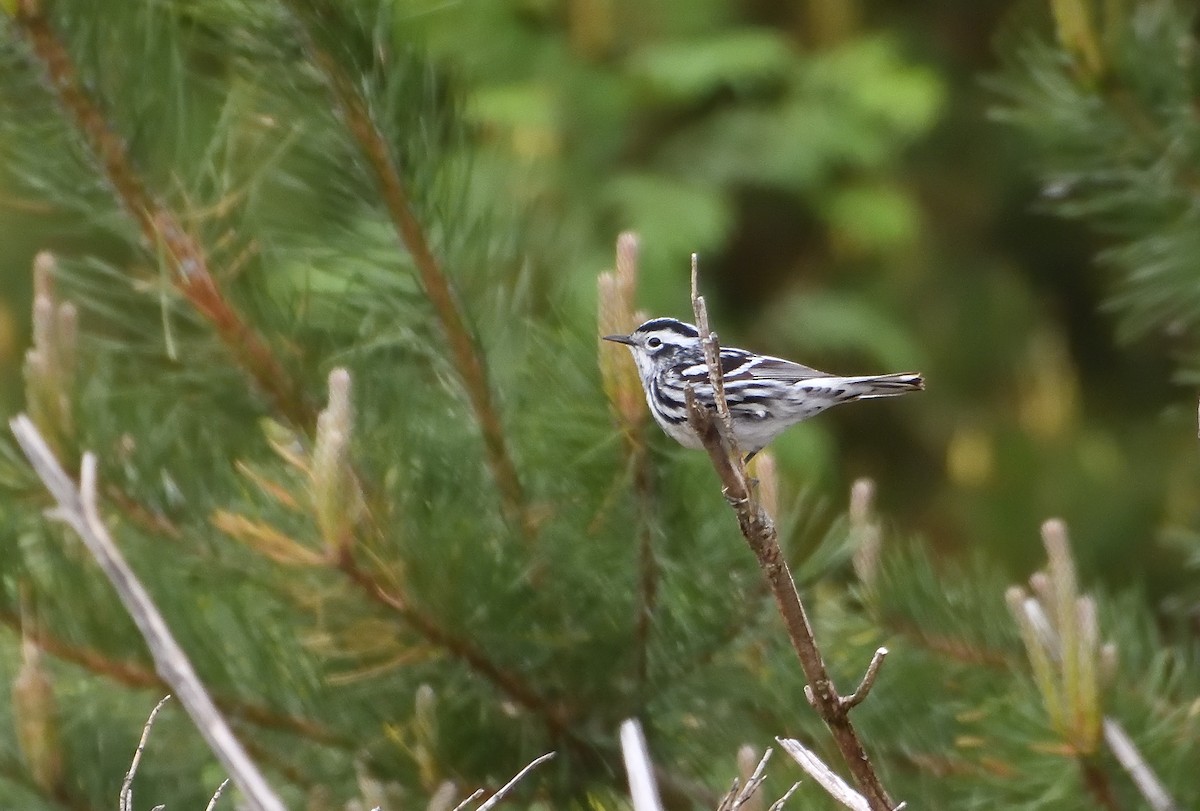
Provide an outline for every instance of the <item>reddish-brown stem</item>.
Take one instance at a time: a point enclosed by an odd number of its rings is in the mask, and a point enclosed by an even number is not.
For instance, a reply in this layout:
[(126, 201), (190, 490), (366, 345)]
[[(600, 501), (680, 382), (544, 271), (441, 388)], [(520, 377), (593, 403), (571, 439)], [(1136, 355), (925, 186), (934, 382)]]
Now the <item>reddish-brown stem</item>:
[(504, 426), (496, 409), (484, 361), (470, 330), (461, 304), (415, 213), (410, 194), (386, 140), (372, 118), (366, 101), (357, 86), (329, 52), (320, 46), (310, 30), (313, 12), (296, 0), (289, 2), (305, 33), (311, 58), (323, 75), (348, 129), (365, 158), (394, 229), (410, 255), (443, 333), (479, 426), (484, 443), (487, 462), (497, 486), (506, 518), (523, 529), (527, 538), (532, 538), (535, 530), (526, 506), (524, 492), (509, 450)]
[(179, 219), (147, 189), (129, 156), (124, 139), (111, 128), (102, 110), (84, 88), (72, 58), (36, 2), (18, 2), (14, 20), (43, 69), (69, 123), (85, 143), (122, 208), (136, 222), (147, 248), (160, 254), (170, 266), (174, 284), (188, 302), (213, 326), (214, 331), (279, 414), (297, 426), (310, 427), (316, 415), (265, 341), (233, 307), (214, 280), (205, 251), (197, 239), (183, 227)]
[(550, 732), (557, 737), (567, 734), (569, 713), (565, 707), (542, 696), (515, 673), (502, 667), (469, 640), (456, 636), (431, 617), (417, 609), (404, 597), (389, 590), (370, 573), (361, 567), (347, 549), (343, 551), (336, 565), (369, 599), (393, 611), (423, 639), (461, 661), (511, 700), (542, 718)]
[[(139, 663), (114, 659), (95, 649), (75, 645), (59, 638), (40, 628), (33, 628), (22, 624), (20, 617), (12, 611), (0, 608), (0, 623), (32, 640), (40, 649), (62, 661), (69, 662), (89, 672), (132, 689), (153, 689), (167, 693), (170, 687), (153, 669)], [(309, 719), (283, 714), (262, 706), (227, 697), (214, 696), (214, 703), (231, 716), (258, 727), (292, 733), (321, 744), (343, 747), (354, 746), (353, 741), (343, 738), (320, 724)]]
[(692, 281), (692, 302), (703, 345), (716, 409), (707, 408), (698, 401), (690, 387), (686, 392), (690, 424), (697, 433), (724, 487), (724, 494), (736, 514), (741, 532), (753, 553), (770, 588), (807, 681), (811, 703), (827, 726), (860, 791), (873, 811), (893, 811), (894, 804), (884, 787), (849, 716), (852, 706), (839, 695), (830, 677), (793, 579), (782, 553), (773, 519), (754, 497), (740, 452), (731, 434), (732, 420), (724, 394), (716, 336), (709, 330), (707, 313), (703, 299), (698, 293), (696, 258), (693, 254)]

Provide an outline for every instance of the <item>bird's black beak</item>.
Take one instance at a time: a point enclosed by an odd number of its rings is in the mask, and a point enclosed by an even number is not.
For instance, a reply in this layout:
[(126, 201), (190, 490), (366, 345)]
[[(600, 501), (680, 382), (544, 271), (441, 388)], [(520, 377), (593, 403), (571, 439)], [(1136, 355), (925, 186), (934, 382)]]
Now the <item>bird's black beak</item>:
[(603, 336), (603, 340), (630, 345), (635, 345), (635, 341), (631, 337), (624, 335), (610, 335), (606, 336)]

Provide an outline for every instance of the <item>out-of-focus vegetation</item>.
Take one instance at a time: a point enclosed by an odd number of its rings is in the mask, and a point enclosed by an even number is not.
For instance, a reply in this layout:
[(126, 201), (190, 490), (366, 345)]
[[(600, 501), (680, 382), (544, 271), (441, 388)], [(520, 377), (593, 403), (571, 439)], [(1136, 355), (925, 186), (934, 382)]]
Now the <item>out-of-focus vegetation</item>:
[[(1193, 682), (1198, 513), (1196, 411), (1195, 159), (1199, 151), (1195, 22), (1174, 2), (976, 2), (513, 0), (312, 3), (140, 0), (97, 11), (44, 1), (49, 19), (151, 191), (205, 247), (215, 277), (297, 382), (297, 411), (316, 410), (330, 367), (348, 366), (355, 382), (355, 470), (370, 486), (361, 522), (379, 576), (565, 706), (567, 733), (509, 695), (499, 702), (455, 647), (417, 640), (308, 567), (294, 582), (275, 569), (283, 543), (322, 536), (329, 521), (308, 515), (307, 425), (286, 425), (171, 281), (178, 269), (133, 225), (50, 92), (12, 10), (0, 23), (0, 399), (6, 415), (29, 406), (21, 365), (31, 339), (32, 257), (45, 249), (58, 257), (54, 295), (79, 305), (81, 369), (65, 456), (96, 448), (116, 491), (114, 510), (158, 594), (182, 595), (172, 613), (219, 691), (286, 716), (313, 716), (337, 741), (305, 739), (322, 769), (302, 775), (284, 754), (273, 763), (299, 796), (324, 782), (341, 799), (352, 763), (419, 796), (446, 778), (479, 783), (513, 772), (505, 754), (561, 744), (571, 753), (556, 780), (567, 796), (613, 802), (611, 735), (618, 719), (636, 712), (661, 731), (672, 768), (711, 786), (723, 782), (718, 756), (753, 735), (819, 733), (798, 699), (799, 685), (704, 462), (652, 433), (653, 509), (639, 507), (601, 389), (594, 348), (597, 273), (611, 266), (614, 235), (632, 228), (642, 239), (637, 302), (647, 313), (687, 317), (688, 253), (700, 252), (703, 282), (721, 339), (839, 373), (922, 370), (929, 390), (918, 397), (846, 407), (792, 429), (773, 446), (802, 585), (814, 592), (843, 678), (854, 679), (874, 643), (915, 631), (929, 649), (888, 666), (893, 696), (861, 711), (892, 781), (915, 806), (1086, 807), (1087, 791), (1054, 771), (1056, 752), (1003, 607), (1003, 589), (1042, 560), (1036, 527), (1050, 514), (1067, 520), (1085, 585), (1121, 595), (1101, 615), (1123, 646), (1125, 675), (1180, 701)], [(500, 515), (455, 361), (365, 162), (310, 55), (314, 40), (351, 77), (412, 189), (415, 210), (464, 305), (528, 499), (535, 554)], [(38, 497), (15, 456), (4, 461), (0, 516), (16, 553), (2, 574), (9, 618), (34, 610), (65, 639), (120, 660), (141, 656), (131, 629), (89, 613), (113, 602), (71, 545), (37, 521)], [(68, 761), (93, 763), (62, 796), (92, 797), (124, 756), (124, 728), (150, 700), (96, 688), (106, 678), (75, 661), (58, 678), (97, 702), (72, 718)], [(841, 496), (862, 475), (877, 480), (879, 508), (897, 556), (868, 595), (850, 586)], [(630, 650), (637, 565), (630, 525), (654, 536), (663, 571), (649, 653)], [(954, 696), (927, 718), (904, 717), (938, 668)], [(259, 724), (259, 751), (278, 751), (289, 732)], [(1181, 779), (1187, 750), (1155, 740)], [(1113, 700), (1135, 715), (1143, 694)]]

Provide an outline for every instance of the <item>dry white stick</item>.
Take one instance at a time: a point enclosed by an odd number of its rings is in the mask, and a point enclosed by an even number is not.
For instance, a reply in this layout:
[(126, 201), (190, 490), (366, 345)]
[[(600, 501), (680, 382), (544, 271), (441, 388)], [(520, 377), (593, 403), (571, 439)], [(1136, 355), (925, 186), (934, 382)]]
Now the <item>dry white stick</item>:
[(797, 791), (801, 784), (799, 781), (791, 786), (782, 796), (771, 805), (768, 811), (780, 811), (793, 794)]
[(634, 811), (663, 811), (654, 776), (654, 770), (640, 723), (635, 719), (627, 719), (620, 725), (620, 740), (624, 762), (628, 777), (632, 802)]
[(847, 783), (820, 760), (816, 755), (794, 739), (776, 738), (777, 741), (800, 766), (809, 775), (833, 798), (852, 811), (872, 811), (866, 798), (851, 788)]
[(1178, 811), (1178, 807), (1151, 768), (1142, 757), (1135, 744), (1117, 721), (1106, 717), (1103, 721), (1103, 729), (1105, 740), (1113, 754), (1132, 779), (1141, 794), (1154, 811)]
[(502, 787), (490, 798), (479, 807), (476, 811), (490, 811), (532, 770), (555, 756), (555, 752), (549, 752), (536, 758), (522, 769), (506, 784)]
[(224, 790), (230, 782), (230, 778), (226, 778), (217, 788), (206, 807), (206, 811), (214, 811), (216, 805)]
[[(738, 791), (734, 792), (718, 807), (718, 811), (725, 809), (729, 811), (737, 811), (742, 808), (751, 809), (756, 807), (761, 811), (763, 804), (759, 803), (755, 804), (758, 790), (765, 779), (765, 769), (773, 753), (773, 749), (767, 748), (757, 764)], [(748, 746), (743, 748), (748, 751), (753, 758), (753, 750)], [(739, 762), (743, 753), (739, 752)], [(738, 768), (742, 768), (741, 762)]]
[(453, 811), (464, 811), (473, 801), (477, 799), (485, 793), (484, 789), (480, 788), (477, 789), (470, 795), (455, 807)]
[(157, 671), (183, 705), (209, 747), (245, 798), (249, 807), (261, 811), (285, 811), (285, 806), (253, 763), (215, 706), (151, 598), (124, 559), (100, 517), (96, 492), (96, 457), (90, 452), (83, 455), (79, 488), (67, 475), (31, 420), (23, 414), (11, 421), (13, 433), (29, 461), (59, 505), (51, 514), (74, 529), (116, 590), (125, 608), (137, 625), (150, 650)]
[(132, 811), (132, 784), (135, 776), (153, 724), (162, 708), (171, 697), (169, 694), (161, 699), (152, 710), (145, 724), (138, 744), (123, 782), (119, 796), (119, 805), (120, 811)]

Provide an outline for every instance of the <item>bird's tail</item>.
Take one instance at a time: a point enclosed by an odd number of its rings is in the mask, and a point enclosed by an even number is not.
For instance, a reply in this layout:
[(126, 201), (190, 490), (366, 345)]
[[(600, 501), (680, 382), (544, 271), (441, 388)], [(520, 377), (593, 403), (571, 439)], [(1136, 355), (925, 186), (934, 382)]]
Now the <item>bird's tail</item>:
[(848, 389), (856, 394), (855, 399), (864, 399), (902, 395), (914, 391), (924, 390), (925, 384), (922, 375), (918, 373), (894, 373), (874, 376), (866, 376), (845, 378)]

